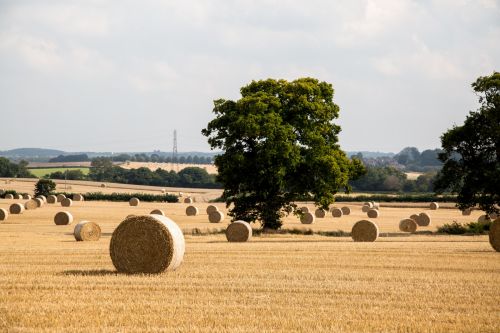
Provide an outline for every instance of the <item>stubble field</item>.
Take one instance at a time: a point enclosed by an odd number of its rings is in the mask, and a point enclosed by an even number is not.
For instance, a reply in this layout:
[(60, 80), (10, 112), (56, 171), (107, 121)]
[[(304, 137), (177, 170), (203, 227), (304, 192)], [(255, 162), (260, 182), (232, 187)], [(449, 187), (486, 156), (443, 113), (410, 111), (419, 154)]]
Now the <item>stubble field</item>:
[[(206, 203), (197, 203), (201, 214), (195, 217), (185, 217), (186, 204), (141, 203), (139, 207), (130, 207), (127, 203), (83, 202), (66, 209), (76, 218), (71, 226), (55, 226), (52, 219), (55, 213), (64, 209), (56, 204), (15, 216), (0, 224), (0, 332), (97, 332), (101, 331), (146, 332), (300, 332), (498, 332), (500, 328), (500, 256), (490, 246), (486, 236), (398, 235), (398, 221), (423, 209), (415, 207), (381, 207), (381, 218), (375, 220), (383, 233), (389, 233), (394, 237), (381, 237), (374, 243), (353, 243), (349, 237), (334, 237), (295, 235), (268, 235), (255, 237), (249, 243), (228, 243), (223, 235), (192, 236), (189, 230), (224, 229), (228, 222), (210, 224), (205, 213)], [(146, 214), (159, 207), (186, 231), (186, 252), (184, 261), (177, 271), (156, 275), (127, 275), (115, 273), (108, 250), (112, 231), (127, 214)], [(285, 228), (310, 228), (314, 230), (343, 230), (348, 232), (355, 221), (365, 217), (358, 204), (350, 204), (353, 214), (338, 220), (331, 217), (317, 220), (314, 225), (304, 226), (294, 217), (285, 218)], [(104, 235), (96, 242), (76, 242), (72, 234), (74, 225), (83, 219), (100, 223)], [(433, 226), (421, 230), (433, 231), (437, 225), (455, 220), (462, 222), (476, 220), (480, 212), (464, 218), (455, 208), (429, 211), (433, 219)], [(15, 200), (0, 200), (0, 208), (7, 208)]]

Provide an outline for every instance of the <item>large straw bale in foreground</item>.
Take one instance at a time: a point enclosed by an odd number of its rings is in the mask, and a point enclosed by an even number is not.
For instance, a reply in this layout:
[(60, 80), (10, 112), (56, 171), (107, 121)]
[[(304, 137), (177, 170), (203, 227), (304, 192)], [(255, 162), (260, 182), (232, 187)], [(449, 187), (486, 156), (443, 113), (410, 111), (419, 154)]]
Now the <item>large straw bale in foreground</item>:
[(73, 201), (84, 201), (84, 199), (83, 195), (79, 194), (74, 194), (73, 197)]
[(37, 201), (33, 200), (31, 200), (27, 201), (24, 205), (25, 209), (28, 210), (33, 210), (38, 208), (38, 204)]
[(378, 238), (379, 232), (378, 226), (374, 223), (368, 220), (363, 220), (356, 222), (352, 228), (351, 235), (352, 239), (357, 242), (374, 242)]
[(129, 205), (132, 206), (138, 206), (140, 202), (140, 200), (138, 198), (134, 197), (129, 200)]
[(4, 221), (8, 219), (8, 211), (6, 209), (0, 208), (0, 221)]
[(59, 194), (55, 197), (57, 198), (57, 202), (59, 202), (59, 203), (63, 201), (66, 197), (64, 194)]
[(431, 202), (429, 206), (431, 210), (435, 210), (439, 209), (439, 204), (436, 202)]
[(251, 239), (252, 235), (252, 229), (250, 224), (244, 221), (239, 220), (232, 223), (227, 227), (226, 232), (226, 237), (229, 242), (245, 242)]
[(21, 214), (23, 213), (25, 209), (24, 205), (23, 205), (19, 203), (13, 203), (9, 208), (10, 215), (11, 214)]
[(223, 213), (219, 211), (216, 211), (209, 214), (208, 213), (208, 218), (210, 223), (218, 223), (222, 222), (224, 218), (224, 214)]
[(165, 214), (163, 210), (157, 209), (155, 209), (151, 211), (150, 214), (159, 215), (165, 216)]
[(76, 225), (74, 229), (74, 236), (77, 241), (96, 241), (100, 239), (101, 235), (101, 229), (99, 225), (93, 222), (87, 221), (82, 221)]
[(61, 206), (64, 207), (71, 207), (73, 202), (72, 203), (72, 199), (68, 198), (64, 198), (61, 202)]
[(121, 222), (112, 234), (110, 245), (110, 255), (114, 266), (119, 272), (132, 273), (159, 273), (169, 270), (175, 270), (182, 262), (185, 250), (185, 240), (181, 230), (176, 223), (167, 217), (159, 215), (142, 215), (128, 218)]
[(399, 230), (403, 232), (407, 232), (414, 233), (417, 229), (417, 225), (416, 221), (410, 218), (405, 218), (407, 219), (402, 219), (399, 224)]
[(315, 217), (318, 218), (325, 218), (326, 214), (326, 211), (324, 209), (320, 208), (319, 208), (315, 210)]
[(71, 213), (67, 211), (60, 211), (62, 212), (58, 212), (54, 217), (54, 223), (57, 225), (68, 225), (72, 223), (73, 221), (73, 217)]
[(378, 210), (374, 208), (370, 209), (367, 213), (367, 216), (370, 218), (378, 218), (380, 214)]
[(335, 218), (339, 218), (343, 216), (343, 211), (341, 209), (337, 208), (333, 208), (331, 211), (333, 217)]
[(300, 219), (300, 220), (302, 224), (310, 224), (314, 223), (315, 219), (315, 217), (312, 213), (308, 212), (303, 214), (302, 215)]
[(206, 213), (209, 215), (211, 213), (218, 211), (218, 210), (217, 206), (213, 205), (208, 205), (206, 209)]
[(193, 206), (188, 206), (186, 209), (186, 215), (189, 216), (194, 216), (198, 215), (199, 212), (197, 207)]
[(345, 215), (350, 215), (351, 211), (351, 209), (349, 207), (345, 206), (341, 208), (342, 214)]
[(418, 218), (416, 222), (417, 222), (418, 226), (429, 226), (431, 223), (431, 217), (427, 213), (423, 212), (421, 213), (420, 213)]
[(491, 245), (496, 251), (500, 252), (500, 218), (498, 218), (491, 224), (489, 232), (489, 241)]
[(47, 198), (47, 203), (49, 204), (53, 204), (57, 202), (57, 197), (54, 195), (49, 195)]

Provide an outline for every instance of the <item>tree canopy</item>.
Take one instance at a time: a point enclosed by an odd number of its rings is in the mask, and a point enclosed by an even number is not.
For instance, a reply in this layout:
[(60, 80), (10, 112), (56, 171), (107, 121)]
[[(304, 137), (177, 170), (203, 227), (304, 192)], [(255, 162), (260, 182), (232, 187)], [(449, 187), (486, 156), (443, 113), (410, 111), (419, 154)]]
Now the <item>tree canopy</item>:
[(241, 98), (236, 101), (221, 99), (214, 101), (215, 118), (201, 132), (206, 136), (212, 149), (220, 149), (224, 152), (214, 158), (218, 171), (217, 180), (224, 185), (223, 198), (228, 206), (234, 204), (229, 214), (235, 219), (255, 222), (260, 221), (264, 228), (276, 229), (280, 227), (282, 217), (293, 212), (298, 213), (294, 201), (310, 195), (316, 204), (325, 208), (334, 201), (334, 194), (340, 191), (349, 191), (348, 179), (354, 179), (364, 172), (363, 164), (357, 159), (350, 160), (340, 148), (338, 141), (339, 126), (332, 122), (339, 116), (339, 107), (333, 101), (334, 90), (331, 84), (311, 78), (302, 78), (291, 82), (271, 79), (253, 82), (241, 88)]
[(494, 71), (493, 75), (478, 78), (472, 85), (479, 98), (480, 106), (478, 110), (470, 112), (462, 126), (455, 126), (442, 135), (441, 140), (444, 151), (438, 156), (444, 165), (436, 180), (435, 187), (437, 193), (448, 191), (458, 193), (458, 208), (465, 209), (477, 205), (488, 213), (499, 212), (500, 198), (500, 73)]

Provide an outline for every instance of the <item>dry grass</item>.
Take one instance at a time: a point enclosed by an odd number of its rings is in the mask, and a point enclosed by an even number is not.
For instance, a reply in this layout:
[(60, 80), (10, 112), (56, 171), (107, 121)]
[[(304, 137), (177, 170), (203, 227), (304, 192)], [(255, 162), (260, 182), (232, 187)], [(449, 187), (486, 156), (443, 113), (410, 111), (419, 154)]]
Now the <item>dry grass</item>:
[(135, 169), (143, 167), (150, 169), (151, 171), (155, 171), (159, 168), (168, 171), (174, 170), (175, 171), (180, 171), (185, 168), (190, 167), (196, 167), (204, 169), (210, 174), (217, 174), (217, 168), (212, 164), (177, 164), (175, 165), (171, 163), (164, 163), (142, 162), (129, 162), (127, 163), (120, 164), (120, 168), (121, 167), (125, 169)]
[[(498, 305), (500, 298), (500, 266), (499, 253), (493, 250), (486, 236), (428, 236), (382, 237), (373, 243), (354, 243), (351, 238), (293, 235), (266, 235), (254, 237), (248, 243), (228, 243), (224, 235), (186, 236), (186, 253), (183, 263), (176, 271), (158, 275), (126, 275), (116, 273), (109, 255), (110, 234), (128, 214), (146, 214), (156, 208), (161, 209), (183, 229), (211, 229), (205, 210), (208, 204), (199, 204), (200, 216), (185, 217), (186, 204), (141, 203), (139, 207), (130, 207), (128, 203), (92, 202), (75, 202), (69, 209), (77, 222), (88, 220), (98, 223), (102, 230), (101, 240), (94, 242), (76, 242), (73, 236), (74, 225), (54, 226), (53, 218), (60, 205), (47, 205), (39, 209), (10, 217), (0, 225), (0, 331), (43, 332), (147, 331), (178, 332), (379, 332), (498, 332), (500, 328)], [(360, 206), (352, 204), (351, 215), (336, 220), (330, 215), (304, 227), (296, 217), (285, 218), (285, 228), (350, 231), (355, 222), (365, 217)], [(412, 208), (382, 208), (383, 214), (376, 220), (381, 232), (398, 232), (400, 219), (419, 211)], [(451, 221), (468, 222), (476, 219), (482, 212), (474, 211), (471, 216), (462, 216), (460, 210), (444, 209), (430, 212), (434, 224), (418, 230), (434, 230), (438, 226)], [(0, 208), (7, 208), (13, 200), (0, 200)], [(223, 204), (215, 204), (219, 210), (227, 212)], [(224, 220), (220, 227), (226, 227), (230, 220)]]

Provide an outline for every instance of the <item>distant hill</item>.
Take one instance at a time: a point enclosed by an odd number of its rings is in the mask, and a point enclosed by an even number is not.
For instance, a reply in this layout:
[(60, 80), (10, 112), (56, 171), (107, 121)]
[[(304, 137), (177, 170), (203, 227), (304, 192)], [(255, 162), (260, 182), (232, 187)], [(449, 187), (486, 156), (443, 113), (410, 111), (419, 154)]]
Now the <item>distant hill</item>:
[(34, 148), (18, 148), (16, 149), (8, 150), (4, 151), (0, 151), (0, 156), (11, 158), (40, 158), (44, 157), (49, 158), (64, 154), (64, 151), (52, 149)]

